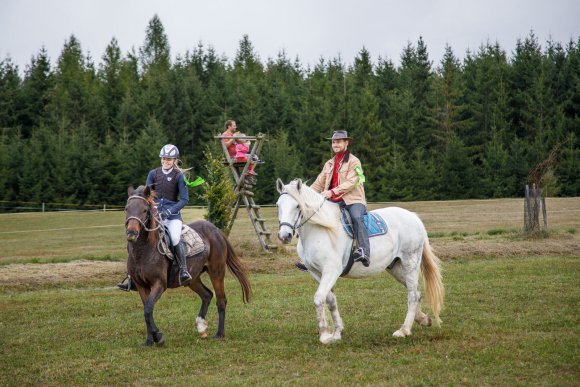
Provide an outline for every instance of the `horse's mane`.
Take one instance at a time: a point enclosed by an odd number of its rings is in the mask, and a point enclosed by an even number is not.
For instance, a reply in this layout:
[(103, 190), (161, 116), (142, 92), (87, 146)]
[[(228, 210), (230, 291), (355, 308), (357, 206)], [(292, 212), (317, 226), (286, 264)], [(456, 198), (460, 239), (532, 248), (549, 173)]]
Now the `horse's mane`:
[(307, 220), (310, 216), (309, 222), (322, 226), (334, 232), (339, 223), (340, 212), (333, 206), (328, 203), (321, 206), (323, 196), (305, 184), (299, 179), (295, 179), (285, 186), (286, 192), (294, 198), (298, 203), (303, 215)]
[[(146, 200), (148, 205), (150, 209), (150, 220), (149, 229), (153, 229), (157, 228), (158, 224), (157, 219), (157, 212), (155, 208), (155, 201), (156, 195), (155, 191), (151, 190), (148, 196), (144, 193), (146, 186), (141, 185), (135, 190), (134, 194), (142, 197)], [(147, 239), (150, 244), (155, 245), (159, 242), (159, 231), (152, 231), (148, 233)]]

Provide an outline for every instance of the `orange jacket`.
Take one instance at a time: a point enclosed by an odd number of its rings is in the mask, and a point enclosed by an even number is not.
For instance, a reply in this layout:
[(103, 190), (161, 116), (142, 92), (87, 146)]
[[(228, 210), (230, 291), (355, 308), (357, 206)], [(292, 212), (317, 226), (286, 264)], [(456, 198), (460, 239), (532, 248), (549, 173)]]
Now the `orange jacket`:
[[(363, 183), (359, 183), (359, 177), (355, 170), (356, 165), (362, 167), (360, 160), (349, 152), (348, 150), (339, 166), (338, 175), (338, 185), (332, 190), (335, 194), (342, 198), (347, 205), (355, 203), (361, 203), (366, 205), (366, 201)], [(325, 163), (322, 171), (310, 187), (316, 191), (321, 192), (328, 189), (331, 183), (334, 167), (334, 157)]]

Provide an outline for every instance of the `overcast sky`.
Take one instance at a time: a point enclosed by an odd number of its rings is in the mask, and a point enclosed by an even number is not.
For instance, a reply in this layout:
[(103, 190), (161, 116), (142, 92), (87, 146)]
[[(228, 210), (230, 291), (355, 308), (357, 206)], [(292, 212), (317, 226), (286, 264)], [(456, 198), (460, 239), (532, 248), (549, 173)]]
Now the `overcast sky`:
[(124, 54), (134, 46), (136, 50), (143, 44), (147, 25), (155, 13), (159, 16), (169, 39), (172, 56), (190, 51), (202, 42), (205, 47), (212, 46), (219, 55), (223, 54), (230, 60), (235, 57), (241, 38), (247, 34), (262, 62), (275, 57), (283, 50), (290, 59), (298, 57), (303, 65), (318, 63), (320, 58), (331, 59), (339, 56), (349, 65), (364, 46), (370, 53), (375, 64), (379, 56), (398, 64), (403, 49), (410, 41), (414, 46), (421, 35), (426, 44), (430, 58), (437, 66), (448, 43), (457, 57), (464, 58), (466, 50), (476, 51), (485, 41), (498, 42), (510, 57), (518, 39), (525, 39), (533, 29), (542, 48), (549, 37), (564, 45), (580, 36), (580, 0), (401, 0), (397, 1), (381, 0), (163, 0), (0, 0), (0, 61), (9, 55), (22, 71), (41, 47), (45, 47), (54, 64), (71, 33), (77, 37), (85, 54), (89, 53), (95, 62), (99, 63), (107, 45), (114, 36)]

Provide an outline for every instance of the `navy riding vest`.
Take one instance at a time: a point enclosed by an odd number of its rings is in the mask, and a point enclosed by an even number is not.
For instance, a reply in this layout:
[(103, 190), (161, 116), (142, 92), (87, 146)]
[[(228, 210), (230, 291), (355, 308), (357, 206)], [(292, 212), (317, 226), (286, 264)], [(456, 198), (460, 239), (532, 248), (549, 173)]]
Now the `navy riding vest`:
[(177, 178), (179, 173), (175, 167), (169, 174), (164, 174), (161, 167), (158, 167), (155, 171), (153, 182), (153, 188), (157, 195), (157, 200), (163, 199), (168, 200), (172, 202), (177, 202), (179, 190)]

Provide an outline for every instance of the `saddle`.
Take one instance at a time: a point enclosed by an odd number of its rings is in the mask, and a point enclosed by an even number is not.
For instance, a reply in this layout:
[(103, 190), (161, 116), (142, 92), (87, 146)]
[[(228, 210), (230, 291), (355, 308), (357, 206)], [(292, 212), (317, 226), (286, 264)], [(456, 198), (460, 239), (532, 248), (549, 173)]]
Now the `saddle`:
[[(204, 242), (197, 232), (183, 223), (181, 233), (181, 241), (184, 242), (186, 257), (189, 258), (204, 251), (206, 247)], [(163, 226), (165, 231), (159, 241), (159, 251), (172, 261), (175, 259), (175, 255), (171, 241), (169, 231), (166, 226)]]
[[(164, 226), (163, 238), (160, 238), (158, 249), (163, 254), (171, 261), (168, 273), (168, 283), (171, 286), (178, 286), (180, 270), (178, 261), (175, 257), (175, 255), (167, 227)], [(206, 247), (204, 242), (197, 232), (187, 225), (183, 224), (182, 227), (181, 238), (181, 242), (184, 242), (184, 245), (186, 260), (191, 259), (196, 255), (204, 251)]]
[[(371, 212), (367, 212), (363, 217), (363, 221), (368, 233), (369, 238), (380, 235), (386, 234), (388, 231), (388, 226), (386, 222), (381, 217), (376, 214)], [(352, 225), (352, 220), (349, 213), (346, 209), (341, 209), (341, 222), (344, 229), (347, 234), (352, 238), (354, 238), (353, 230)]]
[[(369, 239), (374, 236), (383, 235), (388, 232), (388, 224), (379, 216), (371, 212), (367, 212), (363, 217), (363, 222), (367, 231)], [(345, 231), (353, 240), (349, 259), (340, 276), (342, 277), (347, 275), (351, 269), (354, 263), (354, 252), (357, 248), (354, 236), (351, 215), (345, 208), (341, 208), (341, 223)]]

